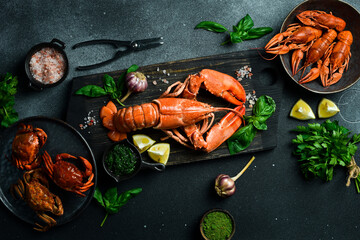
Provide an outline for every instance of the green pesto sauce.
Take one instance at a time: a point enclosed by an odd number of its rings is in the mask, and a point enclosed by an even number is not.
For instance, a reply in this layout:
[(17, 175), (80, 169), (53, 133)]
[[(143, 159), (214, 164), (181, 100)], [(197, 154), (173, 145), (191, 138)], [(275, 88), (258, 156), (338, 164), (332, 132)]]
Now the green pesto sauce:
[(231, 234), (233, 230), (233, 224), (231, 219), (229, 215), (223, 212), (217, 211), (207, 214), (205, 217), (202, 225), (203, 231), (206, 237), (211, 240), (224, 240), (228, 239)]
[(137, 161), (136, 156), (129, 147), (123, 144), (118, 144), (109, 151), (105, 160), (105, 163), (108, 169), (109, 170), (114, 174), (118, 176), (123, 175), (128, 175), (134, 172), (136, 165)]

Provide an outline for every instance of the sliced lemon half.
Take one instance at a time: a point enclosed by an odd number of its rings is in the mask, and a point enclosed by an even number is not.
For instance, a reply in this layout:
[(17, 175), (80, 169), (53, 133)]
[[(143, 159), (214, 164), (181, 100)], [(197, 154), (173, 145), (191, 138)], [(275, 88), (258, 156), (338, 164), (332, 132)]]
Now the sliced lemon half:
[(157, 143), (149, 148), (148, 153), (149, 157), (156, 162), (163, 163), (165, 166), (169, 158), (170, 150), (170, 144), (166, 143)]
[(319, 104), (318, 109), (318, 114), (319, 118), (329, 118), (335, 115), (340, 111), (336, 104), (332, 101), (328, 99), (324, 98), (323, 98)]
[(148, 136), (143, 134), (135, 134), (137, 135), (133, 135), (133, 142), (136, 147), (137, 147), (140, 152), (141, 153), (145, 152), (148, 149), (153, 145), (156, 141), (152, 139)]
[(304, 120), (315, 119), (315, 115), (313, 112), (311, 108), (306, 102), (301, 99), (299, 99), (296, 103), (291, 110), (290, 115), (290, 117), (292, 117), (300, 120)]

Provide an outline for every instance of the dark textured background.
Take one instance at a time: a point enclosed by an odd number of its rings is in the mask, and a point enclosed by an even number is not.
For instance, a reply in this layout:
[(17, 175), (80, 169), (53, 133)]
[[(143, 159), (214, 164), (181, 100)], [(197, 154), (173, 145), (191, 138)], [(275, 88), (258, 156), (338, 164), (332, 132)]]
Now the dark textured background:
[[(116, 239), (200, 239), (198, 224), (203, 213), (212, 208), (219, 207), (229, 210), (234, 216), (237, 226), (234, 239), (358, 239), (360, 214), (358, 210), (360, 202), (360, 195), (356, 194), (354, 187), (345, 188), (346, 170), (337, 168), (333, 182), (306, 181), (300, 173), (295, 157), (291, 155), (292, 148), (291, 139), (296, 135), (289, 130), (304, 123), (287, 117), (292, 106), (300, 97), (308, 102), (315, 111), (322, 96), (310, 93), (297, 86), (289, 78), (284, 82), (283, 101), (280, 110), (278, 137), (278, 147), (273, 150), (255, 154), (256, 160), (249, 169), (237, 182), (237, 193), (229, 199), (218, 199), (213, 190), (213, 180), (220, 173), (235, 175), (252, 156), (246, 155), (170, 167), (162, 174), (146, 171), (142, 172), (133, 179), (117, 185), (120, 192), (136, 187), (143, 187), (143, 192), (121, 209), (118, 214), (110, 216), (103, 227), (99, 226), (106, 212), (93, 201), (83, 214), (69, 223), (42, 234), (33, 231), (30, 226), (20, 220), (0, 203), (0, 239), (63, 239), (67, 237), (90, 239), (101, 238)], [(270, 26), (277, 32), (288, 13), (302, 1), (298, 0), (218, 1), (148, 1), (144, 0), (124, 1), (76, 1), (65, 0), (61, 1), (0, 1), (0, 73), (11, 72), (19, 76), (20, 82), (15, 106), (20, 118), (41, 115), (65, 119), (69, 87), (73, 77), (123, 69), (133, 64), (143, 66), (151, 64), (263, 47), (272, 34), (260, 39), (227, 46), (218, 45), (224, 40), (224, 35), (193, 29), (196, 24), (204, 20), (216, 21), (229, 28), (249, 12), (257, 27)], [(58, 38), (67, 44), (66, 50), (71, 66), (68, 78), (60, 86), (41, 92), (35, 92), (28, 89), (23, 69), (25, 55), (33, 45), (53, 39)], [(78, 42), (102, 38), (131, 40), (163, 36), (165, 44), (161, 47), (129, 55), (103, 68), (84, 72), (74, 71), (75, 66), (93, 63), (108, 57), (112, 49), (108, 47), (83, 48), (71, 51), (71, 46)], [(360, 113), (357, 109), (360, 102), (359, 83), (348, 90), (327, 97), (339, 104), (342, 114), (333, 118), (354, 132), (360, 132)], [(359, 0), (347, 0), (351, 5), (360, 10)]]

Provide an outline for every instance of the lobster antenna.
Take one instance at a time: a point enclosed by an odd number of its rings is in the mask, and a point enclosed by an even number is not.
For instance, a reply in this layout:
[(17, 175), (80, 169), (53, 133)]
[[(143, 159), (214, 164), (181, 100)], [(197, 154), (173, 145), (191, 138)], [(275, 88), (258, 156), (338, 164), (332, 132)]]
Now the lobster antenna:
[(236, 110), (231, 108), (219, 107), (215, 107), (214, 110), (217, 111), (229, 111), (233, 112), (242, 117), (242, 116), (239, 111)]

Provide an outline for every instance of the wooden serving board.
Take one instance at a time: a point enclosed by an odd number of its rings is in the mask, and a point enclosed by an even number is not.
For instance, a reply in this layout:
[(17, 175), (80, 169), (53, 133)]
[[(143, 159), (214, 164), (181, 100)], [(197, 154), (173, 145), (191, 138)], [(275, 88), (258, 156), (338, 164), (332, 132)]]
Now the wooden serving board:
[[(150, 102), (154, 99), (158, 98), (165, 89), (173, 83), (177, 81), (184, 81), (187, 76), (198, 72), (205, 68), (213, 69), (230, 75), (236, 78), (235, 71), (246, 65), (251, 66), (253, 75), (250, 79), (245, 77), (241, 82), (247, 94), (255, 92), (255, 96), (267, 95), (272, 97), (275, 101), (277, 105), (277, 110), (267, 122), (268, 127), (268, 131), (259, 131), (251, 145), (241, 153), (255, 152), (275, 148), (277, 145), (277, 138), (278, 118), (281, 100), (282, 90), (282, 85), (278, 79), (284, 77), (280, 72), (281, 66), (278, 61), (269, 61), (262, 59), (258, 51), (245, 51), (190, 59), (163, 63), (140, 67), (139, 71), (143, 72), (148, 78), (149, 86), (145, 92), (137, 94), (132, 94), (125, 102), (126, 106), (130, 106), (143, 103)], [(97, 161), (100, 161), (103, 152), (111, 143), (107, 136), (108, 130), (102, 127), (99, 115), (100, 108), (108, 102), (109, 98), (107, 97), (92, 98), (75, 95), (74, 92), (85, 85), (92, 84), (102, 86), (102, 78), (104, 73), (78, 77), (72, 80), (71, 96), (68, 105), (66, 121), (74, 127), (79, 130), (91, 146)], [(210, 153), (205, 153), (201, 151), (196, 151), (185, 147), (170, 138), (164, 142), (169, 142), (171, 146), (171, 153), (167, 165), (172, 165), (212, 159), (226, 157), (230, 155), (225, 141), (218, 149)], [(212, 106), (233, 107), (228, 103), (223, 100), (212, 95), (204, 90), (200, 90), (197, 100), (211, 104)], [(145, 129), (129, 134), (129, 140), (133, 134), (146, 134), (158, 142), (166, 135), (160, 130), (150, 129)], [(80, 124), (84, 123), (88, 114), (95, 117), (97, 121), (96, 125), (90, 126), (81, 131)], [(124, 70), (107, 73), (117, 79)], [(252, 115), (252, 110), (246, 101), (246, 115)], [(226, 113), (216, 113), (216, 121), (220, 119)], [(147, 160), (148, 156), (144, 152), (143, 157)], [(155, 80), (157, 84), (152, 84)]]

